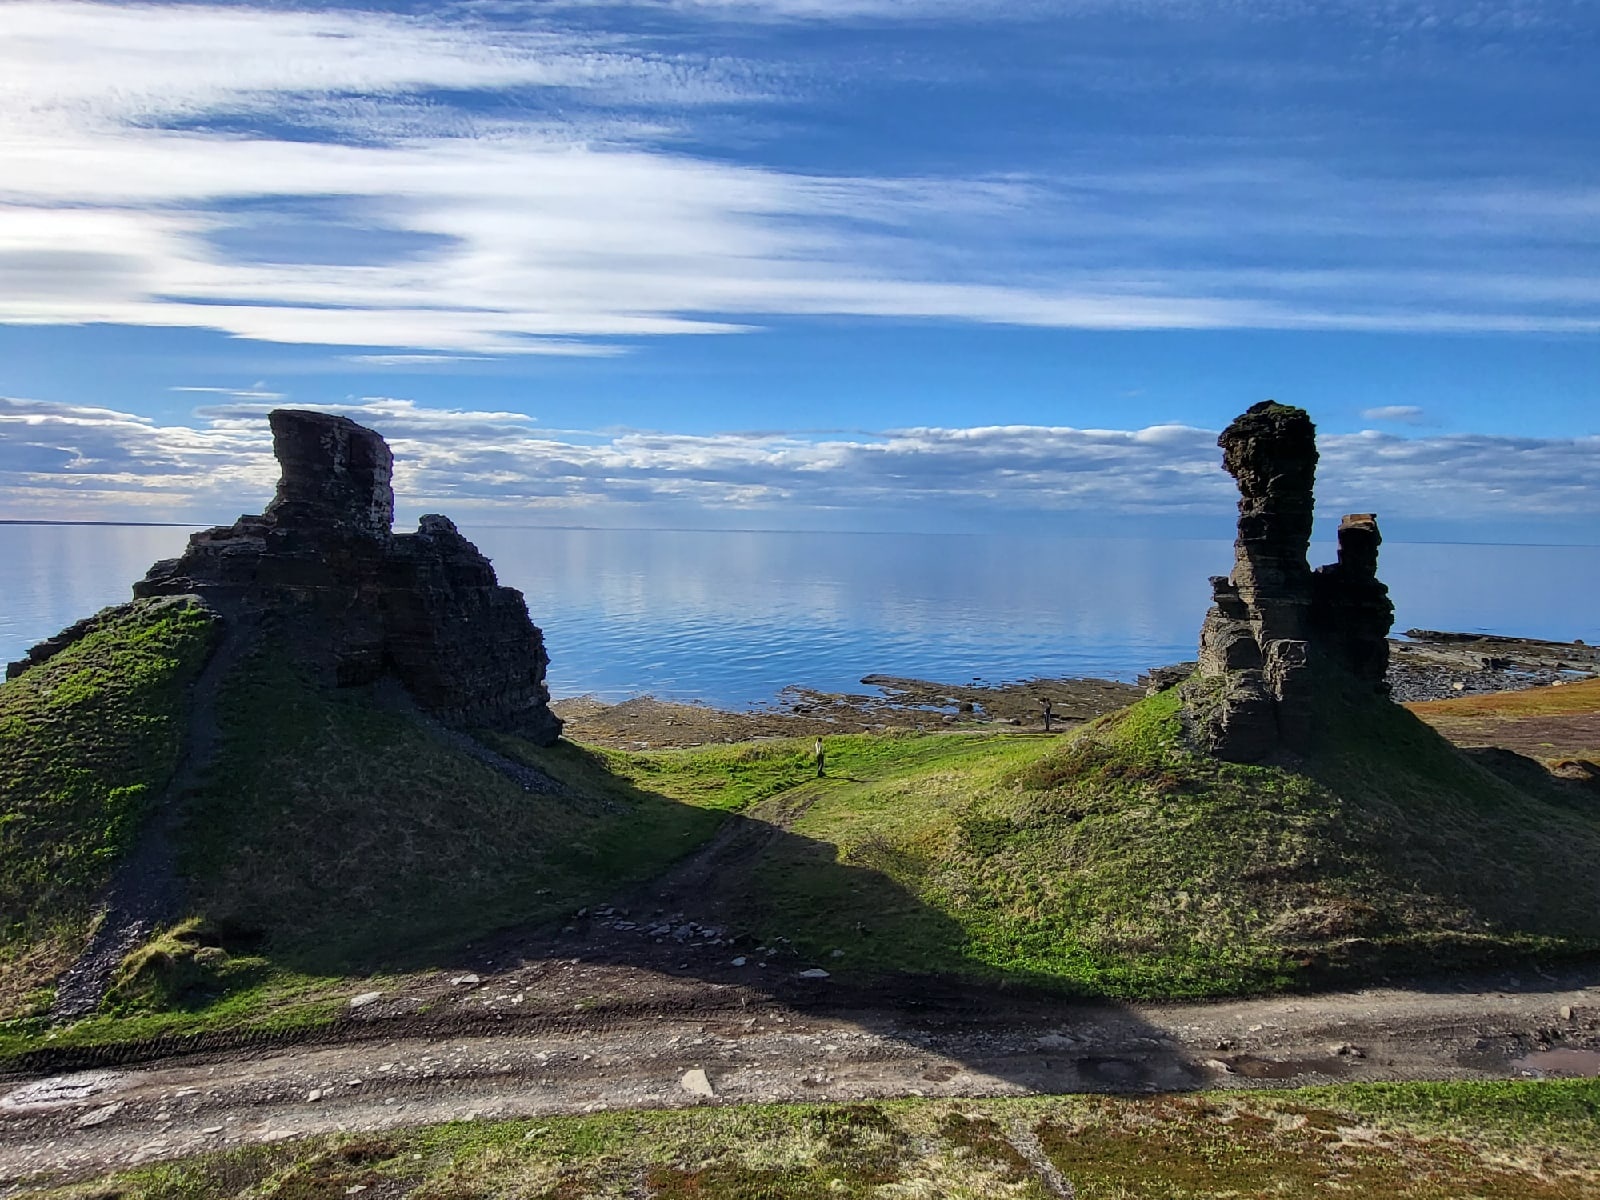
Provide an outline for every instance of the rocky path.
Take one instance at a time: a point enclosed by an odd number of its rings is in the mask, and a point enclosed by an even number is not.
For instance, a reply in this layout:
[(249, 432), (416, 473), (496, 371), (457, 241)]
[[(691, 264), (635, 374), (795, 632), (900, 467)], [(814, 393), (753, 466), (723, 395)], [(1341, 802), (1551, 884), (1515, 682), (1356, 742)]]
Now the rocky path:
[[(506, 1019), (471, 1032), (429, 1036), (410, 1022), (395, 1022), (395, 1037), (373, 1028), (364, 1041), (228, 1053), (0, 1084), (0, 1196), (19, 1192), (23, 1181), (84, 1174), (201, 1151), (334, 1131), (369, 1131), (436, 1122), (693, 1104), (1088, 1091), (1115, 1092), (1298, 1085), (1330, 1082), (1600, 1073), (1600, 966), (1549, 978), (1501, 977), (1454, 984), (1187, 1005), (1117, 1006), (1031, 999), (885, 1004), (830, 999), (828, 983), (814, 984), (812, 1002), (781, 1001), (744, 987), (701, 982), (692, 1009), (680, 997), (657, 1008)], [(503, 983), (491, 975), (477, 986), (486, 998)]]

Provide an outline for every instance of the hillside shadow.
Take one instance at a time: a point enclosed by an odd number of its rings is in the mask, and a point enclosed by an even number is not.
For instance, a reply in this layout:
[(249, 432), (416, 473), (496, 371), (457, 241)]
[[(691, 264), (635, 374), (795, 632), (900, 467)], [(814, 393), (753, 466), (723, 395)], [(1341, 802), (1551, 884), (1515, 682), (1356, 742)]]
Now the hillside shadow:
[[(343, 955), (342, 974), (434, 973), (429, 1010), (440, 1024), (460, 1034), (487, 1016), (497, 1029), (513, 1032), (519, 1022), (607, 1020), (623, 1016), (702, 1017), (713, 1023), (773, 1010), (851, 1026), (904, 1042), (908, 1054), (929, 1057), (927, 1082), (944, 1083), (964, 1073), (1032, 1091), (1184, 1090), (1203, 1086), (1207, 1077), (1174, 1042), (1127, 1006), (1065, 985), (1059, 978), (989, 968), (969, 956), (966, 935), (958, 924), (881, 870), (838, 860), (838, 847), (783, 827), (798, 816), (817, 785), (789, 790), (756, 806), (767, 819), (737, 814), (712, 814), (611, 774), (606, 804), (624, 809), (620, 828), (663, 829), (663, 816), (694, 824), (721, 822), (699, 846), (647, 881), (599, 881), (561, 916), (508, 927), (454, 950), (425, 947)], [(271, 960), (290, 971), (324, 975), (331, 965), (322, 948), (301, 941), (269, 947)], [(523, 995), (515, 1008), (489, 1006), (478, 993), (449, 985), (465, 972), (480, 977), (483, 995)], [(433, 902), (448, 906), (459, 898), (439, 893)], [(931, 968), (966, 963), (970, 972)]]

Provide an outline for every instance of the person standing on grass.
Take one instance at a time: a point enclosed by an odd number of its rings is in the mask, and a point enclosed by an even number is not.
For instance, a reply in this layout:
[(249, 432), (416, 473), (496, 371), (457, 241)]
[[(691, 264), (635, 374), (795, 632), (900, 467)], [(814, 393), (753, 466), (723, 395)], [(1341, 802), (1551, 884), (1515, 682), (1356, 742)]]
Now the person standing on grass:
[(819, 736), (815, 741), (814, 753), (816, 769), (816, 777), (821, 778), (825, 776), (825, 752), (823, 740)]

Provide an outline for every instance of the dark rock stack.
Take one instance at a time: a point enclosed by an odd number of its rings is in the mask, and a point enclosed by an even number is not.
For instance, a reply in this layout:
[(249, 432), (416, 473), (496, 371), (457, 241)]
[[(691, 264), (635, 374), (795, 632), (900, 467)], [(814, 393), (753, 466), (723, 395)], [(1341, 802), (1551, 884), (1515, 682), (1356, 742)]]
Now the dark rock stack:
[(1341, 526), (1339, 563), (1311, 572), (1307, 558), (1314, 512), (1315, 428), (1304, 410), (1267, 401), (1254, 405), (1230, 425), (1219, 438), (1226, 469), (1236, 478), (1241, 492), (1235, 564), (1231, 576), (1212, 578), (1214, 602), (1202, 626), (1197, 675), (1185, 690), (1185, 710), (1193, 740), (1205, 750), (1230, 761), (1258, 761), (1281, 749), (1303, 753), (1310, 743), (1318, 672), (1325, 664), (1344, 670), (1381, 692), (1388, 657), (1387, 634), (1393, 615), (1386, 588), (1375, 578), (1379, 536), (1374, 515), (1347, 516)]
[(1386, 586), (1376, 578), (1378, 551), (1382, 541), (1375, 514), (1350, 514), (1343, 517), (1338, 530), (1338, 562), (1318, 568), (1314, 574), (1312, 618), (1327, 654), (1360, 680), (1382, 690), (1388, 670), (1390, 654), (1388, 635), (1395, 611)]
[(266, 512), (194, 535), (183, 557), (157, 563), (134, 589), (136, 597), (197, 593), (232, 620), (278, 620), (299, 659), (336, 686), (366, 685), (388, 675), (400, 680), (421, 708), (452, 726), (505, 728), (547, 745), (560, 736), (561, 722), (548, 709), (543, 640), (519, 592), (499, 585), (490, 562), (443, 516), (424, 516), (415, 534), (393, 535), (392, 453), (380, 435), (347, 419), (314, 412), (277, 410), (269, 416), (283, 477)]

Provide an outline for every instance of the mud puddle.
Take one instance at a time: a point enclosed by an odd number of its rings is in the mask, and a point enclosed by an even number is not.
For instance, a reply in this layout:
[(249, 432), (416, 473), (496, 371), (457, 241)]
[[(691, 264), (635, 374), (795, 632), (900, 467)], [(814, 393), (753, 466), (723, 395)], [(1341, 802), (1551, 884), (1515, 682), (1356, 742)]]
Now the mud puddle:
[(1526, 1073), (1535, 1073), (1545, 1076), (1576, 1077), (1600, 1077), (1600, 1050), (1593, 1050), (1563, 1047), (1542, 1051), (1536, 1051), (1509, 1063), (1513, 1069)]

